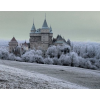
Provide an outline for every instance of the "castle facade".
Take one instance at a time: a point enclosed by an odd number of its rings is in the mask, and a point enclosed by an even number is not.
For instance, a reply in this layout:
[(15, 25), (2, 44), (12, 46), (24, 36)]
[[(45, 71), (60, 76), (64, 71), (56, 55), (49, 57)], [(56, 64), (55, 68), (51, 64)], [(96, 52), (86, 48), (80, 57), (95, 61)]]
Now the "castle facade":
[(30, 34), (30, 39), (29, 40), (30, 44), (30, 48), (32, 49), (36, 49), (47, 50), (47, 49), (51, 44), (52, 46), (52, 40), (53, 34), (51, 26), (49, 28), (47, 24), (46, 17), (42, 26), (43, 27), (36, 30), (34, 23), (33, 21), (33, 23)]
[[(32, 27), (29, 34), (30, 38), (29, 39), (29, 43), (22, 43), (22, 45), (19, 45), (22, 47), (20, 48), (27, 51), (30, 47), (30, 49), (36, 49), (37, 51), (37, 49), (45, 51), (47, 50), (49, 46), (53, 45), (57, 45), (55, 46), (60, 45), (64, 45), (68, 44), (69, 45), (64, 38), (63, 39), (61, 35), (59, 35), (55, 38), (53, 38), (53, 34), (51, 26), (49, 28), (47, 24), (46, 17), (43, 23), (42, 28), (36, 29), (34, 23), (34, 21)], [(15, 38), (14, 36), (9, 43), (9, 52), (12, 52), (18, 45), (18, 43), (16, 39)]]
[(18, 43), (16, 39), (15, 38), (14, 36), (9, 43), (9, 52), (11, 53), (13, 49), (17, 46), (18, 46)]

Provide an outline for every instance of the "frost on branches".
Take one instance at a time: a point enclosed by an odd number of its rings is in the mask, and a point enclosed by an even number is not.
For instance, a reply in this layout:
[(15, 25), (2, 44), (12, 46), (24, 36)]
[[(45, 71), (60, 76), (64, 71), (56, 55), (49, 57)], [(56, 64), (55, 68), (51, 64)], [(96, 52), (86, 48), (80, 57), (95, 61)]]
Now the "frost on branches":
[(27, 62), (35, 63), (39, 63), (43, 64), (44, 63), (42, 55), (42, 51), (40, 50), (35, 50), (37, 51), (33, 50), (29, 50), (31, 51), (28, 51), (24, 54), (21, 56), (22, 60), (22, 61)]
[(99, 43), (79, 42), (70, 42), (70, 40), (66, 42), (68, 42), (68, 45), (56, 46), (54, 46), (54, 45), (48, 48), (46, 52), (45, 51), (45, 56), (43, 56), (44, 54), (44, 52), (40, 51), (42, 50), (29, 50), (23, 53), (21, 51), (20, 53), (20, 48), (16, 48), (16, 52), (19, 52), (20, 55), (21, 53), (21, 56), (17, 55), (16, 55), (13, 53), (9, 53), (8, 50), (4, 49), (5, 48), (0, 48), (0, 59), (12, 60), (19, 61), (34, 63), (47, 64), (60, 65), (67, 66), (78, 67), (92, 69), (99, 69), (100, 67), (100, 45)]

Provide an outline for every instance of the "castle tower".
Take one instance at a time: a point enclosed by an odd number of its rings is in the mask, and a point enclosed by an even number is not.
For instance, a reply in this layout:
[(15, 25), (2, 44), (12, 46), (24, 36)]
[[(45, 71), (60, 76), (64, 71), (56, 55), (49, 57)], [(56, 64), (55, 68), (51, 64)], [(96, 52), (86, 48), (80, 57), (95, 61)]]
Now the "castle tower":
[[(30, 37), (30, 47), (31, 49), (35, 48), (36, 49), (47, 50), (47, 49), (52, 43), (52, 39), (53, 33), (52, 32), (52, 28), (49, 28), (47, 24), (46, 17), (45, 18), (45, 19), (43, 23), (42, 28), (37, 29), (36, 31), (35, 26), (36, 25), (33, 25), (31, 30)], [(33, 30), (34, 30), (34, 31), (33, 32)]]
[(50, 24), (50, 32), (52, 32), (52, 28)]
[(50, 29), (47, 24), (46, 19), (46, 17), (42, 26), (41, 33), (41, 37), (42, 47), (44, 50), (48, 50), (47, 49), (49, 46), (50, 45), (52, 44), (52, 38), (53, 34), (51, 32), (50, 34)]
[(34, 24), (34, 20), (33, 23), (31, 30), (31, 33), (35, 33), (36, 29)]
[(17, 40), (16, 40), (14, 36), (9, 43), (9, 52), (13, 52), (12, 51), (18, 44)]

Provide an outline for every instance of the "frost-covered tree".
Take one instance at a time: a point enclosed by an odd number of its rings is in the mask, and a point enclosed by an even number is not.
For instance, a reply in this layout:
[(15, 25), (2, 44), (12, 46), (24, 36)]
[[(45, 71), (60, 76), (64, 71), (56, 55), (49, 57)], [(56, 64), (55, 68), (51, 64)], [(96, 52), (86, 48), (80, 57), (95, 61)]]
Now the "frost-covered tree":
[(41, 50), (36, 50), (36, 54), (39, 55), (41, 55), (42, 57), (43, 53)]
[(22, 61), (22, 58), (17, 56), (16, 58), (15, 56), (15, 60), (18, 61)]
[(62, 54), (60, 58), (59, 59), (60, 64), (63, 65), (67, 66), (71, 66), (71, 57), (67, 55)]
[(59, 59), (62, 54), (66, 54), (70, 52), (71, 50), (70, 46), (66, 45), (62, 45), (64, 46), (53, 46), (49, 47), (46, 53), (47, 57), (53, 58), (56, 57)]
[(53, 60), (53, 64), (56, 65), (60, 65), (59, 59), (56, 57), (54, 57)]
[(95, 69), (100, 68), (100, 66), (98, 65), (100, 65), (99, 61), (100, 57), (100, 44), (98, 43), (83, 42), (76, 42), (78, 43), (73, 42), (73, 50), (72, 51), (77, 53), (78, 55), (79, 57), (80, 55), (79, 60), (79, 66), (85, 68)]
[(77, 66), (78, 68), (79, 64), (79, 61), (77, 53), (73, 52), (70, 53), (71, 61), (71, 66)]
[(44, 64), (53, 64), (53, 59), (48, 57), (44, 59)]
[(48, 48), (46, 53), (46, 57), (51, 57), (49, 58), (57, 57), (58, 51), (56, 46), (52, 46)]
[(83, 57), (78, 57), (79, 61), (79, 67), (80, 67), (84, 68), (85, 66), (86, 59), (82, 58)]
[(28, 51), (24, 54), (21, 56), (22, 60), (22, 61), (29, 62), (34, 63), (32, 62), (40, 63), (44, 63), (42, 55), (42, 51), (40, 50), (35, 50), (37, 51), (33, 50), (29, 50), (31, 51)]
[(95, 65), (97, 69), (100, 68), (100, 59), (96, 60), (96, 62), (94, 63), (94, 67)]
[(9, 57), (9, 52), (6, 50), (8, 49), (0, 48), (0, 59), (6, 59), (6, 61)]
[(33, 63), (36, 62), (34, 63), (39, 63), (43, 64), (44, 62), (44, 60), (42, 56), (38, 55), (32, 55), (31, 57), (30, 55), (29, 62)]
[(87, 43), (83, 42), (73, 42), (73, 52), (75, 52), (80, 56), (84, 58), (93, 58), (97, 56), (97, 57), (100, 57), (96, 55), (98, 55), (98, 53), (100, 50), (100, 45), (97, 43), (93, 43), (85, 42)]
[(12, 53), (10, 53), (9, 56), (9, 60), (15, 60), (16, 58), (16, 56)]
[(21, 56), (22, 60), (22, 61), (29, 62), (30, 61), (30, 57), (34, 55), (35, 54), (35, 50), (32, 50), (28, 51), (24, 54)]
[[(79, 42), (71, 42), (69, 39), (67, 42), (68, 45), (56, 46), (54, 46), (54, 45), (48, 48), (46, 52), (44, 51), (38, 50), (34, 50), (36, 49), (32, 50), (31, 49), (27, 51), (26, 50), (23, 54), (21, 51), (21, 49), (18, 45), (14, 50), (13, 48), (13, 53), (9, 53), (7, 49), (1, 48), (0, 49), (0, 59), (6, 59), (19, 61), (35, 63), (48, 64), (60, 65), (67, 66), (72, 66), (85, 68), (92, 69), (100, 69), (100, 45), (99, 43)], [(46, 54), (45, 55), (45, 56), (42, 55)], [(20, 54), (21, 56), (21, 57), (19, 56)]]

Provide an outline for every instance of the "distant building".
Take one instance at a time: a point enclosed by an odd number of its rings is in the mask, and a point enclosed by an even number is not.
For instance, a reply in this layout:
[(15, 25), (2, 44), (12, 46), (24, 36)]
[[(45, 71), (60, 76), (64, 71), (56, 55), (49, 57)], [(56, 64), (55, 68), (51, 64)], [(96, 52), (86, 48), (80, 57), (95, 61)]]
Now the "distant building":
[(51, 26), (50, 25), (50, 29), (48, 26), (46, 21), (46, 17), (42, 26), (43, 27), (36, 30), (34, 23), (33, 21), (33, 25), (31, 29), (30, 36), (30, 40), (29, 38), (30, 44), (30, 48), (32, 49), (36, 49), (47, 50), (48, 47), (52, 44), (52, 40), (53, 34)]
[(66, 45), (67, 43), (65, 39), (61, 37), (63, 36), (59, 35), (55, 38), (53, 38), (53, 45), (57, 45), (55, 46), (60, 45)]
[(21, 48), (26, 51), (29, 49), (29, 43), (26, 43), (26, 40), (23, 44), (22, 42)]
[(15, 47), (18, 46), (18, 43), (16, 39), (15, 38), (14, 36), (9, 43), (9, 52), (12, 52)]

